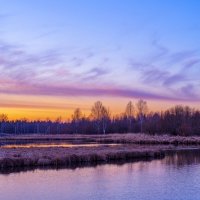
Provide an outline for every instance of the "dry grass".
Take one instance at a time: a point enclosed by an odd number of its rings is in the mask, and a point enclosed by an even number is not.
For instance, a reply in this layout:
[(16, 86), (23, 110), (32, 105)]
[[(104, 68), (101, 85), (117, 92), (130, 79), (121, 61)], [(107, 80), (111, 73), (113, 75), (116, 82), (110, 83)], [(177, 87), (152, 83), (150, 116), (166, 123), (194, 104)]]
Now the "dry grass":
[(86, 143), (90, 142), (101, 143), (111, 143), (132, 144), (159, 144), (188, 145), (199, 145), (200, 143), (200, 137), (198, 136), (190, 136), (186, 137), (180, 136), (158, 135), (153, 136), (144, 134), (134, 134), (128, 133), (130, 134), (119, 134), (97, 135), (39, 135), (35, 134), (31, 135), (19, 135), (13, 136), (15, 135), (0, 137), (0, 143), (7, 142), (26, 142), (30, 141), (30, 142), (51, 141), (62, 141), (75, 142)]
[(127, 161), (133, 159), (156, 158), (163, 157), (164, 155), (163, 151), (161, 151), (159, 147), (150, 148), (133, 145), (106, 146), (94, 147), (86, 147), (64, 148), (14, 148), (8, 149), (0, 148), (0, 166), (1, 170), (10, 168), (11, 169), (16, 167), (51, 166), (63, 166), (80, 165), (86, 163), (91, 163), (91, 164), (99, 162), (104, 162), (106, 163), (112, 161), (120, 161), (118, 160)]
[(126, 161), (134, 159), (157, 158), (164, 156), (164, 151), (170, 148), (170, 145), (200, 145), (200, 137), (192, 137), (170, 136), (166, 135), (158, 136), (157, 135), (153, 136), (142, 134), (110, 134), (108, 135), (30, 135), (4, 136), (0, 138), (0, 143), (10, 143), (29, 142), (33, 143), (44, 142), (56, 142), (79, 143), (87, 143), (91, 142), (105, 144), (113, 144), (118, 143), (123, 145), (110, 146), (110, 145), (83, 147), (79, 147), (65, 148), (61, 147), (33, 148), (0, 148), (0, 170), (10, 169), (14, 169), (17, 167), (28, 167), (51, 166), (57, 167), (64, 166), (81, 165), (87, 163), (91, 164), (98, 163), (104, 163), (116, 161)]
[(104, 137), (96, 139), (97, 142), (102, 143), (117, 143), (128, 144), (126, 143), (133, 144), (149, 144), (154, 145), (152, 144), (168, 145), (172, 144), (173, 145), (199, 145), (200, 143), (200, 137), (198, 136), (192, 136), (188, 137), (178, 136), (160, 135), (155, 135), (153, 136), (145, 134), (111, 134), (113, 135), (108, 135)]

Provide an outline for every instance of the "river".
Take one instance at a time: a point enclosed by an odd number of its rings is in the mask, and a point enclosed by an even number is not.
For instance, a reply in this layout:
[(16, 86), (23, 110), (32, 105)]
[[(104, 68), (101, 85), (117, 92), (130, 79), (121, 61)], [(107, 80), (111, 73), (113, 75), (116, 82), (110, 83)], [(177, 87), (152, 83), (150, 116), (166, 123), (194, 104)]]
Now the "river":
[(5, 200), (80, 200), (132, 200), (130, 199), (139, 200), (200, 200), (200, 150), (183, 150), (175, 153), (169, 153), (163, 160), (144, 161), (122, 164), (123, 165), (109, 164), (99, 165), (95, 167), (87, 167), (72, 169), (61, 169), (57, 170), (53, 169), (43, 170), (39, 169), (32, 171), (20, 172), (16, 173), (0, 174), (0, 199)]

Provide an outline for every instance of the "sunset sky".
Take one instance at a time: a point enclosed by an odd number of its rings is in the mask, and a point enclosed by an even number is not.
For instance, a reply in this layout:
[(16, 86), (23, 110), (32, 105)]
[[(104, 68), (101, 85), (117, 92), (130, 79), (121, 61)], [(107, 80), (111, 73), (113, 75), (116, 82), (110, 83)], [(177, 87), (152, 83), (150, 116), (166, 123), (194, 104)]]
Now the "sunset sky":
[(128, 101), (132, 100), (134, 103), (140, 98), (147, 100), (150, 110), (159, 111), (177, 104), (188, 105), (200, 109), (200, 1), (196, 0), (64, 0), (0, 0), (0, 113), (7, 113), (10, 119), (19, 119), (23, 117), (30, 119), (44, 119), (48, 117), (52, 119), (61, 116), (65, 119), (69, 118), (75, 108), (80, 107), (84, 113), (88, 114), (94, 101), (101, 100), (114, 114), (123, 112)]

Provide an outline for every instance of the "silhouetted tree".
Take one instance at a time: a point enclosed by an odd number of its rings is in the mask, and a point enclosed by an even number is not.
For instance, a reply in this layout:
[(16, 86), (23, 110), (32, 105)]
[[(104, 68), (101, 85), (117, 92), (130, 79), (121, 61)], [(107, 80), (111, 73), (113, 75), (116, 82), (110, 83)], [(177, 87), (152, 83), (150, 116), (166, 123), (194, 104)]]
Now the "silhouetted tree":
[(8, 120), (8, 116), (5, 114), (0, 114), (0, 122), (1, 128), (0, 129), (0, 133), (4, 133), (4, 128), (5, 124)]
[(107, 127), (108, 123), (108, 122), (110, 119), (110, 113), (109, 109), (106, 109), (103, 105), (102, 112), (102, 122), (103, 134), (107, 133), (106, 132)]
[(62, 117), (60, 116), (56, 118), (58, 119), (55, 120), (56, 126), (56, 134), (60, 134), (61, 132), (61, 127)]
[(91, 110), (91, 116), (95, 123), (97, 128), (97, 132), (99, 135), (100, 131), (100, 130), (102, 126), (102, 130), (104, 134), (105, 134), (107, 126), (107, 123), (109, 119), (110, 115), (110, 114), (109, 110), (104, 107), (102, 103), (103, 102), (98, 101), (94, 103), (94, 105)]
[(142, 134), (143, 130), (143, 123), (145, 116), (146, 115), (148, 110), (147, 103), (147, 102), (141, 99), (137, 102), (136, 106), (137, 108), (137, 112), (140, 123), (140, 131)]
[(134, 106), (132, 102), (133, 101), (129, 101), (126, 107), (125, 112), (125, 117), (127, 118), (129, 125), (129, 132), (133, 131), (132, 130), (132, 126), (134, 115)]
[(200, 111), (194, 109), (187, 106), (178, 105), (165, 111), (159, 113), (151, 112), (147, 113), (147, 105), (146, 101), (140, 99), (136, 105), (137, 114), (137, 118), (134, 118), (134, 108), (132, 102), (127, 104), (126, 108), (125, 113), (111, 117), (110, 111), (99, 101), (95, 102), (92, 108), (90, 117), (86, 117), (81, 113), (80, 109), (75, 109), (75, 110), (72, 116), (72, 120), (62, 122), (61, 117), (59, 117), (54, 121), (49, 120), (51, 119), (33, 121), (29, 121), (24, 118), (20, 120), (9, 121), (6, 114), (0, 114), (0, 133), (14, 134), (30, 134), (34, 133), (41, 134), (67, 134), (78, 133), (82, 134), (107, 133), (120, 133), (135, 132), (141, 132), (149, 134), (166, 134), (186, 136), (193, 135), (200, 135)]
[(74, 111), (73, 115), (72, 116), (72, 123), (74, 124), (75, 128), (75, 133), (77, 134), (79, 132), (79, 128), (82, 117), (82, 113), (80, 109), (81, 108), (76, 108)]

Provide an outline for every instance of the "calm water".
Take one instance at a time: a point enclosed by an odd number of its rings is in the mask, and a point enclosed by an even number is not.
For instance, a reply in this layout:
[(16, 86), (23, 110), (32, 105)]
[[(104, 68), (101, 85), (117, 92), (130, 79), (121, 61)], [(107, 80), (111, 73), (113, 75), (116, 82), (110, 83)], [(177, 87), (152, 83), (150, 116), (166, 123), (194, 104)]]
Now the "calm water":
[(107, 146), (116, 146), (121, 144), (102, 144), (94, 143), (78, 144), (62, 143), (51, 143), (47, 142), (49, 143), (35, 143), (19, 144), (6, 144), (1, 146), (0, 148), (41, 148), (58, 147), (68, 148), (77, 147), (90, 147)]
[(200, 151), (194, 150), (190, 151), (186, 150), (168, 156), (162, 160), (156, 160), (149, 162), (144, 162), (130, 163), (122, 165), (102, 165), (95, 167), (90, 167), (73, 169), (51, 170), (38, 170), (26, 172), (14, 173), (6, 175), (0, 175), (0, 199), (5, 200), (80, 200), (104, 200), (108, 199), (113, 200), (123, 200), (127, 199), (142, 200), (200, 200)]

